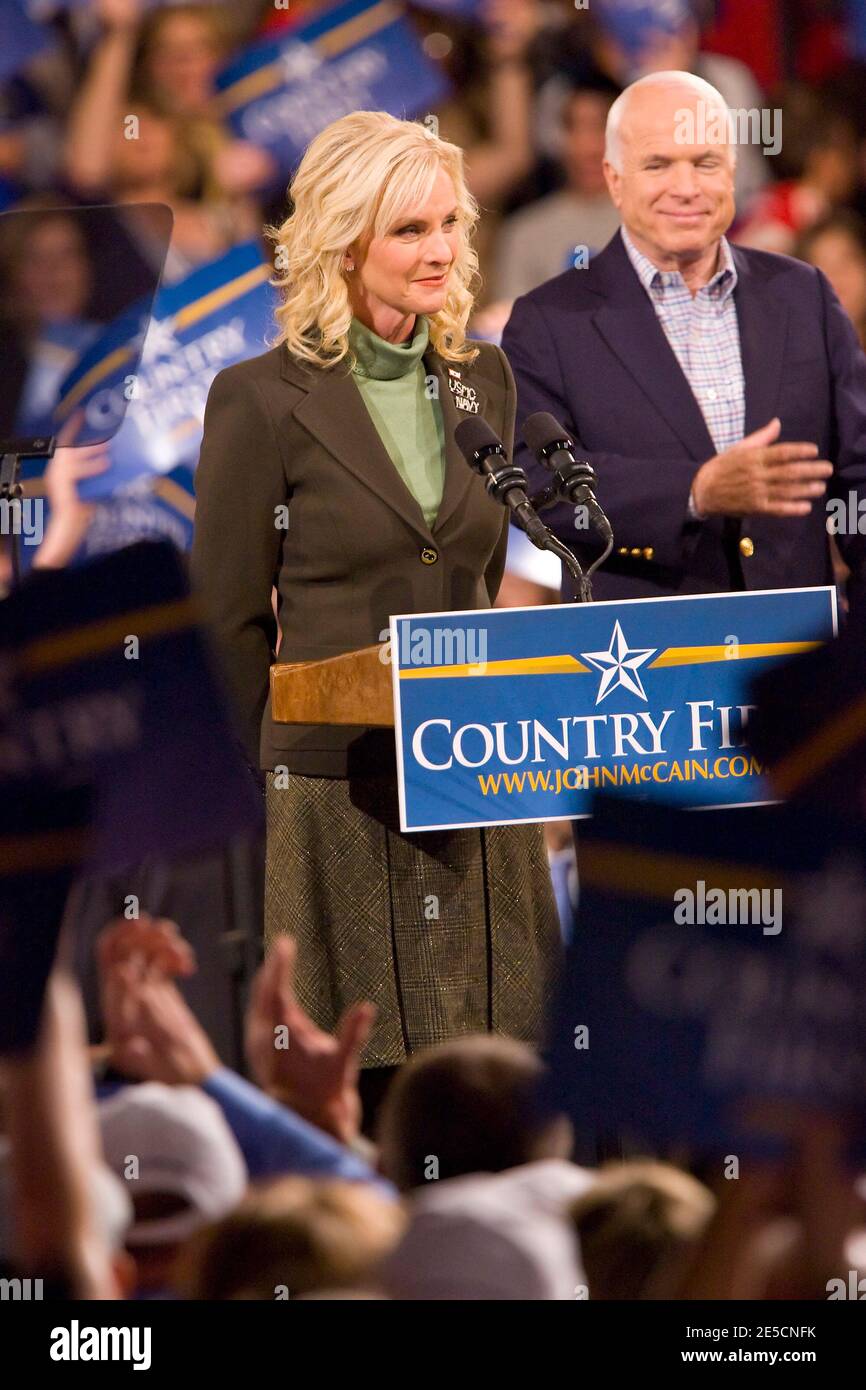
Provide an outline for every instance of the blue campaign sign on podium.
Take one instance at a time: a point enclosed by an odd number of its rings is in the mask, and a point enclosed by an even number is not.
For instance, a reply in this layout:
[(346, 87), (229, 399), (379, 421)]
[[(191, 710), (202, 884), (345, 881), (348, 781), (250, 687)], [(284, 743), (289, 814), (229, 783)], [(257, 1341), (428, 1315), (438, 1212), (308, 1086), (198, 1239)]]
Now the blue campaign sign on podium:
[(391, 617), (390, 637), (402, 829), (412, 831), (575, 818), (589, 815), (594, 792), (605, 789), (641, 799), (664, 800), (692, 808), (764, 804), (772, 799), (765, 768), (746, 743), (751, 681), (775, 663), (829, 641), (836, 633), (836, 595), (832, 586), (614, 602)]

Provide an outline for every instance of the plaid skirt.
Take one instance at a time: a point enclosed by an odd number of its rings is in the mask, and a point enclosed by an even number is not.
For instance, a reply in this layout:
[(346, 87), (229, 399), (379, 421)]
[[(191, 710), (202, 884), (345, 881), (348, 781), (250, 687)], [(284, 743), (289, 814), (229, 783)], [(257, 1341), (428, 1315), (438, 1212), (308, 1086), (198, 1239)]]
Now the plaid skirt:
[(371, 1000), (378, 1006), (377, 1022), (362, 1058), (364, 1067), (394, 1066), (419, 1049), (462, 1034), (490, 1031), (540, 1043), (561, 960), (561, 935), (541, 826), (525, 825), (409, 834), (400, 832), (396, 781), (392, 775), (345, 779), (267, 773), (267, 849), (265, 899), (265, 944), (286, 931), (298, 939), (296, 986), (299, 1001), (319, 1026), (333, 1032), (343, 1010), (354, 1001)]

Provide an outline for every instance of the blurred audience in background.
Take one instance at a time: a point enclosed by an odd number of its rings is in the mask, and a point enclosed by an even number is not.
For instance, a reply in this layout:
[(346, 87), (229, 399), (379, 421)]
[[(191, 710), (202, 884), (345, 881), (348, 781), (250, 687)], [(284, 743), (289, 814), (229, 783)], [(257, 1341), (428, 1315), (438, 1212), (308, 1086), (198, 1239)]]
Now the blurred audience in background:
[(850, 118), (834, 105), (831, 94), (794, 85), (779, 93), (783, 136), (777, 161), (778, 181), (741, 209), (734, 240), (750, 247), (792, 255), (797, 237), (821, 218), (850, 201), (858, 190), (860, 157), (855, 127)]
[(565, 98), (561, 111), (563, 134), (559, 155), (565, 177), (565, 186), (512, 213), (503, 224), (498, 237), (494, 291), (497, 299), (511, 301), (573, 265), (579, 248), (574, 229), (580, 228), (580, 244), (591, 255), (604, 247), (619, 226), (619, 218), (608, 194), (602, 171), (607, 113), (619, 90), (612, 83), (573, 88)]
[(866, 348), (866, 223), (858, 214), (846, 209), (840, 209), (813, 223), (809, 229), (800, 235), (794, 248), (794, 255), (815, 266), (825, 274), (856, 329), (862, 345)]
[[(720, 90), (734, 111), (782, 112), (783, 136), (776, 154), (752, 140), (739, 144), (736, 176), (738, 215), (735, 237), (750, 245), (795, 254), (798, 237), (836, 211), (866, 206), (866, 118), (855, 94), (863, 88), (858, 32), (837, 6), (816, 6), (804, 0), (641, 0), (599, 0), (580, 10), (566, 0), (479, 0), (477, 16), (448, 15), (446, 5), (409, 2), (407, 12), (428, 59), (442, 66), (452, 93), (434, 113), (443, 135), (465, 148), (469, 184), (482, 209), (477, 241), (483, 282), (472, 332), (498, 338), (513, 299), (574, 262), (576, 248), (598, 251), (618, 226), (601, 174), (605, 112), (623, 86), (645, 72), (670, 68), (691, 69)], [(263, 222), (284, 217), (286, 183), (267, 150), (233, 133), (221, 109), (217, 80), (220, 70), (252, 43), (293, 33), (331, 7), (325, 0), (302, 0), (283, 9), (258, 1), (148, 5), (144, 0), (94, 0), (87, 5), (45, 11), (49, 45), (0, 73), (0, 207), (14, 208), (37, 192), (52, 200), (166, 202), (176, 220), (163, 280), (169, 284), (237, 243), (260, 236)]]

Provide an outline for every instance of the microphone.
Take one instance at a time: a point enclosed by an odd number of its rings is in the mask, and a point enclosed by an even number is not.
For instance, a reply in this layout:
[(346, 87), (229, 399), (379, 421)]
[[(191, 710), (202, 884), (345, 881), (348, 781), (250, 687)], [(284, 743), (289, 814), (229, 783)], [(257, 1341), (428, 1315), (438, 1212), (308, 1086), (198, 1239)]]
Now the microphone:
[(481, 415), (463, 419), (454, 431), (454, 439), (471, 469), (484, 478), (488, 493), (497, 501), (510, 508), (533, 544), (540, 549), (550, 549), (551, 534), (529, 501), (526, 490), (527, 480), (524, 470), (518, 465), (508, 460), (502, 442)]
[(597, 476), (588, 461), (575, 459), (575, 442), (560, 423), (548, 412), (537, 412), (526, 418), (523, 429), (524, 439), (536, 458), (555, 475), (553, 481), (556, 495), (576, 506), (583, 505), (607, 545), (613, 543), (613, 533), (611, 525), (595, 495)]

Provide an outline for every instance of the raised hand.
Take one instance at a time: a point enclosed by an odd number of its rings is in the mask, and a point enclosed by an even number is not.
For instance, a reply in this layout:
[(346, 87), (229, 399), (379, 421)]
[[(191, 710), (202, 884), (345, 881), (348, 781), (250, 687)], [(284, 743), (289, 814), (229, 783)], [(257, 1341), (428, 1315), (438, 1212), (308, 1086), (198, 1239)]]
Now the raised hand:
[(360, 1052), (368, 1038), (376, 1015), (376, 1006), (368, 1002), (351, 1005), (342, 1016), (335, 1037), (318, 1028), (298, 1003), (294, 990), (295, 942), (288, 936), (276, 942), (254, 980), (246, 1023), (246, 1054), (251, 1071), (260, 1087), (290, 1106), (307, 1119), (347, 1144), (359, 1134), (361, 1107), (357, 1086)]

